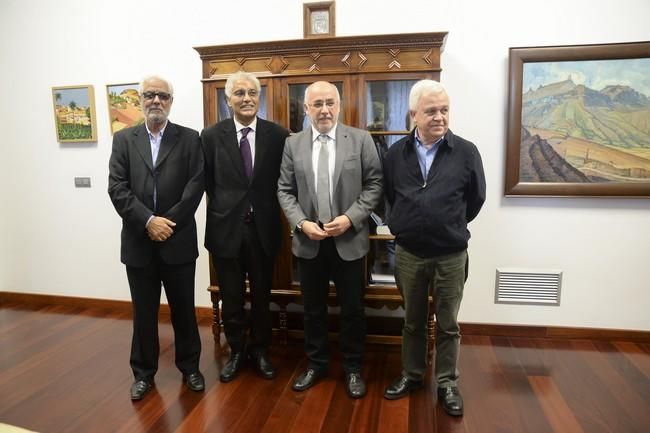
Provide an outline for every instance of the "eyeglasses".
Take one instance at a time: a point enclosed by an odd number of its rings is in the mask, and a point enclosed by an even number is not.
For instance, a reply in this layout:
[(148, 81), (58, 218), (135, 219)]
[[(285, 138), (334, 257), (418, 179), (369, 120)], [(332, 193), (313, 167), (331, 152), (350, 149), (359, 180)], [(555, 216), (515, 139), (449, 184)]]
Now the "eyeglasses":
[(158, 92), (148, 91), (143, 93), (142, 95), (145, 100), (153, 100), (157, 97), (162, 101), (168, 101), (171, 97), (170, 93), (164, 92)]
[(321, 101), (319, 100), (315, 102), (310, 104), (307, 104), (316, 109), (321, 109), (325, 106), (329, 109), (333, 108), (336, 104), (336, 100), (331, 100)]

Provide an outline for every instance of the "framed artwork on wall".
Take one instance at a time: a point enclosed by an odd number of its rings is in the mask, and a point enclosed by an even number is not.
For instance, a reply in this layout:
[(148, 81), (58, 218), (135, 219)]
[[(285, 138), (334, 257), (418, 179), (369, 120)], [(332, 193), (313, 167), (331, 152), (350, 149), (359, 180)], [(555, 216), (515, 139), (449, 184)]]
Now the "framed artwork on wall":
[(110, 129), (112, 134), (122, 129), (137, 125), (144, 121), (144, 116), (142, 110), (139, 89), (139, 83), (126, 83), (124, 84), (110, 84), (106, 86), (109, 118)]
[(304, 38), (310, 38), (335, 37), (335, 1), (323, 1), (325, 2), (307, 3), (303, 3), (303, 20)]
[(509, 48), (509, 88), (505, 196), (573, 196), (650, 197), (650, 63), (650, 42), (570, 46)]
[(52, 92), (57, 140), (59, 142), (92, 142), (97, 141), (96, 120), (95, 113), (94, 90), (92, 85), (79, 85), (75, 86), (52, 87)]

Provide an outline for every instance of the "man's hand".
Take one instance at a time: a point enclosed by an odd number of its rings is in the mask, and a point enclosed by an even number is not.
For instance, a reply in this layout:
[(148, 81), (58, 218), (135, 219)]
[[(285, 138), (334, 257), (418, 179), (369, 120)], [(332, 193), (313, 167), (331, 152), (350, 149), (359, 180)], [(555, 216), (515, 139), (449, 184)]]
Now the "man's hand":
[(309, 239), (314, 240), (320, 240), (324, 239), (328, 237), (328, 233), (319, 227), (317, 223), (310, 221), (305, 220), (302, 224), (302, 231)]
[(341, 235), (347, 231), (351, 226), (352, 224), (349, 218), (345, 215), (338, 216), (328, 223), (324, 224), (323, 228), (327, 235), (332, 237), (336, 237)]
[(163, 217), (154, 216), (151, 220), (147, 226), (148, 235), (152, 241), (163, 242), (167, 240), (174, 232), (173, 227), (175, 227), (176, 223), (170, 220)]

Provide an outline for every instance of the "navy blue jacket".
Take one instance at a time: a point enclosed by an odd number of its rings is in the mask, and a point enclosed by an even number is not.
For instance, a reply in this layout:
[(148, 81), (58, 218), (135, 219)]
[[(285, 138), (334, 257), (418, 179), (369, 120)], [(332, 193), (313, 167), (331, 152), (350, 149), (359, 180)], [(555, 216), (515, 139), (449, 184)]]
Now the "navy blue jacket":
[(415, 135), (414, 131), (390, 147), (384, 159), (385, 194), (390, 207), (387, 222), (392, 233), (396, 238), (396, 243), (411, 253), (423, 258), (455, 253), (466, 250), (470, 236), (467, 224), (477, 216), (485, 200), (486, 194), (486, 186), (481, 157), (475, 145), (448, 130), (439, 148), (426, 180), (422, 176), (415, 147)]

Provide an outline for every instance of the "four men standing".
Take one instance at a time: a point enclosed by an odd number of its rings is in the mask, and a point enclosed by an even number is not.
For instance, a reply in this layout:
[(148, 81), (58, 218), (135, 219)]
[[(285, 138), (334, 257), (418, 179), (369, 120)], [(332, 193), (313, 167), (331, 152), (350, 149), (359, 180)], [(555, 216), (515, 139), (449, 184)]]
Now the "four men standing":
[[(131, 363), (136, 380), (131, 389), (131, 399), (140, 400), (152, 386), (158, 357), (157, 315), (162, 284), (169, 300), (176, 339), (176, 362), (190, 390), (204, 390), (204, 379), (198, 369), (200, 343), (194, 310), (194, 271), (197, 258), (195, 212), (205, 188), (207, 195), (206, 248), (211, 252), (221, 292), (224, 330), (232, 354), (219, 376), (222, 382), (234, 380), (248, 357), (262, 377), (270, 379), (276, 375), (267, 353), (271, 338), (270, 294), (274, 262), (281, 243), (280, 206), (293, 232), (292, 249), (298, 261), (304, 308), (305, 350), (309, 361), (307, 369), (293, 382), (293, 390), (304, 392), (327, 374), (329, 358), (327, 309), (331, 278), (335, 285), (341, 309), (340, 341), (347, 392), (354, 399), (367, 394), (361, 371), (366, 326), (364, 312), (364, 258), (368, 251), (368, 216), (381, 200), (383, 188), (390, 206), (388, 223), (397, 240), (395, 278), (405, 304), (402, 355), (403, 373), (384, 392), (387, 399), (398, 399), (421, 387), (426, 369), (428, 295), (432, 287), (437, 325), (435, 373), (440, 403), (450, 415), (463, 415), (463, 403), (458, 388), (459, 328), (457, 318), (467, 274), (468, 223), (476, 217), (485, 199), (485, 182), (480, 154), (474, 145), (448, 130), (449, 99), (443, 86), (432, 80), (421, 80), (412, 87), (408, 108), (417, 128), (390, 148), (382, 165), (370, 133), (338, 123), (341, 101), (337, 87), (327, 82), (312, 83), (305, 92), (304, 107), (312, 126), (291, 137), (285, 128), (257, 117), (261, 90), (259, 80), (251, 73), (237, 72), (226, 81), (225, 94), (234, 116), (205, 129), (201, 135), (166, 120), (174, 97), (171, 85), (160, 77), (146, 77), (141, 86), (146, 124), (115, 133), (110, 163), (109, 195), (122, 220), (122, 261), (126, 264), (134, 311), (134, 328)], [(251, 295), (251, 318), (247, 317), (244, 307), (247, 279)]]

